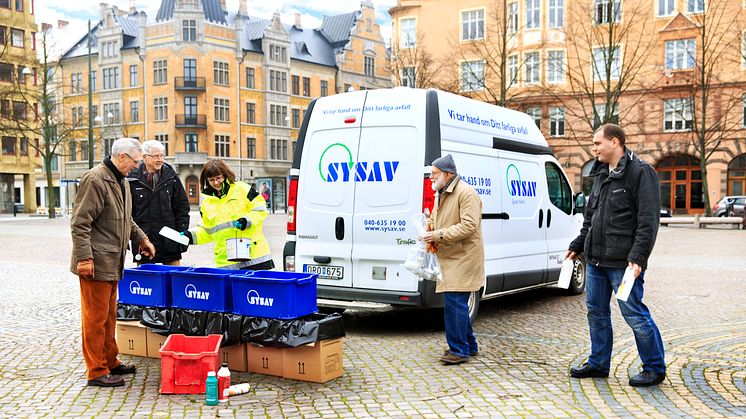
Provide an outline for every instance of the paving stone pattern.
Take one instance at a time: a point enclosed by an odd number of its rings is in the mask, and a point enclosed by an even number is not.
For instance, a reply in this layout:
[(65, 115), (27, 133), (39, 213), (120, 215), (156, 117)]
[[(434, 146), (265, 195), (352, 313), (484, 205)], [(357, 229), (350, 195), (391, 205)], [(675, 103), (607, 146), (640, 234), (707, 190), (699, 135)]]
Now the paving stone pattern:
[[(246, 373), (232, 373), (233, 382), (251, 382), (251, 392), (214, 407), (204, 405), (204, 395), (159, 395), (160, 361), (123, 355), (122, 360), (137, 364), (138, 374), (125, 377), (126, 387), (113, 389), (87, 388), (81, 352), (78, 278), (68, 272), (71, 244), (68, 218), (52, 220), (24, 217), (0, 219), (0, 417), (343, 417), (746, 417), (746, 245), (746, 231), (662, 227), (646, 278), (646, 300), (660, 328), (666, 348), (668, 378), (658, 387), (640, 390), (627, 385), (628, 378), (639, 371), (640, 365), (631, 332), (614, 306), (615, 342), (611, 373), (609, 379), (570, 379), (567, 369), (586, 360), (589, 347), (584, 296), (569, 297), (554, 288), (483, 302), (474, 329), (480, 344), (480, 354), (461, 366), (443, 366), (436, 360), (446, 346), (440, 310), (414, 310), (385, 313), (355, 312), (345, 313), (344, 376), (322, 385)], [(285, 215), (271, 215), (265, 226), (278, 267), (285, 238)], [(211, 266), (211, 246), (192, 247), (184, 258), (185, 265)]]

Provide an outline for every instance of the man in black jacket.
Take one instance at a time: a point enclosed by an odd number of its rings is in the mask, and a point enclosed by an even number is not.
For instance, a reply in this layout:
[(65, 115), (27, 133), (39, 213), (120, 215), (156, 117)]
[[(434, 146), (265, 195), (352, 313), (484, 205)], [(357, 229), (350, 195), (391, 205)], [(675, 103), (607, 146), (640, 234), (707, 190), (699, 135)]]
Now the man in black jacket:
[(142, 143), (143, 157), (143, 162), (128, 175), (133, 203), (133, 219), (147, 235), (156, 248), (156, 257), (152, 259), (142, 258), (137, 263), (161, 263), (169, 265), (180, 265), (181, 253), (187, 249), (176, 242), (160, 236), (159, 232), (163, 226), (167, 226), (177, 231), (184, 231), (188, 230), (190, 218), (189, 213), (190, 208), (184, 187), (174, 169), (164, 161), (165, 157), (165, 147), (159, 141), (149, 140)]
[(591, 170), (591, 176), (595, 177), (593, 186), (584, 215), (584, 223), (579, 235), (570, 245), (566, 256), (573, 259), (585, 252), (586, 264), (586, 299), (591, 342), (591, 353), (587, 363), (570, 369), (570, 375), (575, 378), (608, 377), (611, 359), (613, 335), (610, 313), (610, 302), (612, 291), (616, 292), (627, 268), (632, 270), (636, 279), (627, 301), (618, 301), (621, 313), (633, 331), (643, 371), (629, 380), (631, 386), (655, 386), (665, 379), (666, 369), (662, 339), (647, 307), (642, 302), (645, 269), (656, 239), (660, 214), (660, 192), (657, 174), (653, 168), (625, 147), (625, 133), (618, 125), (605, 124), (594, 133), (592, 149), (597, 158)]

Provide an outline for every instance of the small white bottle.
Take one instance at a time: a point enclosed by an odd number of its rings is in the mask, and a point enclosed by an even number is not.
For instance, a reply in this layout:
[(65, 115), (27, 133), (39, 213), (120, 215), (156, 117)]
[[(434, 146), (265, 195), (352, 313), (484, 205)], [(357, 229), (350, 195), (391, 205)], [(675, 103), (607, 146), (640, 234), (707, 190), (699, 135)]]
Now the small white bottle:
[(230, 386), (230, 371), (226, 362), (223, 362), (222, 365), (217, 374), (218, 382), (218, 401), (222, 403), (223, 402), (227, 402), (228, 398), (227, 390)]

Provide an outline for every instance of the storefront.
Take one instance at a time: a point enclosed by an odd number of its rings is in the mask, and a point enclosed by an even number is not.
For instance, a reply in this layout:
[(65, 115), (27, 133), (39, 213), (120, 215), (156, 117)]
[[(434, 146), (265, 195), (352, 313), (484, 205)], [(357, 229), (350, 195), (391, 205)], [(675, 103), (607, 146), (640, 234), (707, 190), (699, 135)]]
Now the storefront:
[(661, 160), (656, 167), (660, 181), (661, 206), (669, 208), (673, 214), (695, 214), (704, 212), (703, 190), (702, 177), (698, 159), (687, 155), (672, 155)]

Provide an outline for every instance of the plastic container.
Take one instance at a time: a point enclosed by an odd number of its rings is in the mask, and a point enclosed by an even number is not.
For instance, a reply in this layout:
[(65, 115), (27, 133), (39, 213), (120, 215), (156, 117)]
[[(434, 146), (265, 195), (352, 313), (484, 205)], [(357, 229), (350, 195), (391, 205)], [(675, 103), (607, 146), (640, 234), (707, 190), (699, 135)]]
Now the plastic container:
[(207, 336), (186, 336), (182, 334), (174, 334), (169, 336), (159, 351), (161, 358), (161, 384), (160, 393), (165, 394), (204, 394), (206, 390), (205, 381), (208, 372), (218, 370), (220, 363), (219, 351), (223, 336), (215, 334)]
[(227, 390), (230, 386), (231, 377), (230, 376), (230, 371), (228, 367), (228, 363), (223, 362), (221, 367), (217, 374), (218, 386), (218, 402), (227, 402), (228, 398)]
[(211, 268), (193, 268), (186, 271), (172, 273), (172, 306), (177, 308), (219, 312), (230, 312), (232, 303), (231, 290), (231, 275), (245, 273), (245, 271)]
[(275, 271), (250, 271), (240, 275), (235, 275), (231, 277), (233, 288), (233, 313), (243, 315), (279, 319), (293, 319), (317, 312), (317, 290), (316, 285), (318, 274)]
[(188, 267), (151, 264), (144, 264), (136, 268), (132, 268), (124, 269), (123, 276), (118, 285), (118, 303), (155, 307), (170, 307), (172, 298), (172, 290), (171, 285), (173, 272), (179, 272), (186, 271), (193, 268)]
[(215, 371), (208, 371), (207, 375), (205, 387), (206, 387), (206, 393), (205, 401), (206, 405), (214, 406), (218, 404), (218, 380)]

